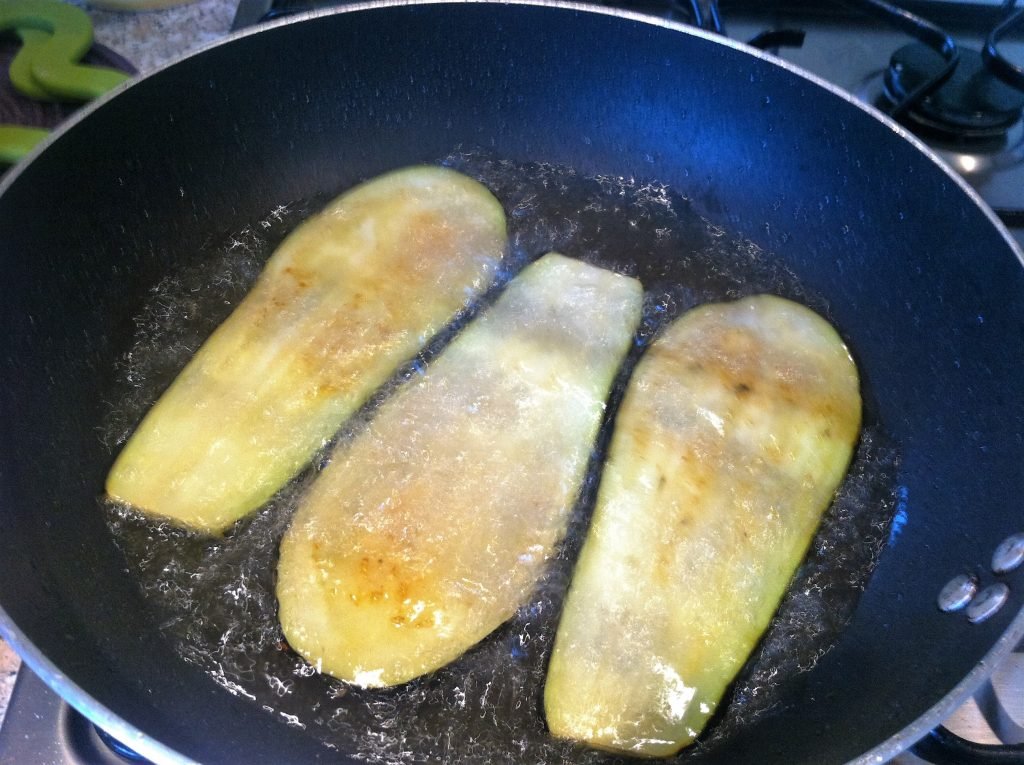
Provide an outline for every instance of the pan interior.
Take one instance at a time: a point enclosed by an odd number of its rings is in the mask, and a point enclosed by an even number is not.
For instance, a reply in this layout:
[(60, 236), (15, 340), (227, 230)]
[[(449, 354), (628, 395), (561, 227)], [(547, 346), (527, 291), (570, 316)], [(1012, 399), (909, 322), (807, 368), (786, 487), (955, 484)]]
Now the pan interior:
[[(226, 690), (334, 747), (384, 761), (400, 761), (404, 755), (444, 762), (498, 761), (505, 752), (518, 752), (524, 762), (594, 761), (608, 758), (552, 739), (544, 727), (541, 702), (545, 668), (573, 563), (586, 529), (614, 410), (613, 406), (564, 545), (532, 598), (508, 622), (460, 660), (430, 676), (391, 690), (361, 690), (321, 675), (286, 647), (276, 616), (274, 588), (277, 547), (297, 499), (318, 471), (313, 468), (223, 539), (207, 539), (147, 520), (116, 504), (106, 508), (113, 535), (122, 548), (162, 631), (173, 638), (178, 654)], [(697, 214), (687, 199), (662, 183), (607, 176), (582, 176), (565, 166), (507, 161), (480, 151), (452, 154), (441, 161), (483, 181), (508, 208), (513, 255), (506, 279), (534, 255), (554, 249), (640, 278), (646, 289), (643, 329), (612, 399), (619, 401), (632, 363), (667, 322), (695, 305), (765, 292), (783, 295), (825, 311), (826, 303), (803, 288), (796, 276), (752, 242), (735, 238)], [(731, 693), (731, 701), (698, 746), (679, 759), (715, 751), (734, 734), (783, 701), (789, 688), (829, 650), (851, 613), (883, 546), (895, 506), (896, 448), (869, 410), (860, 447), (848, 477), (772, 628)], [(176, 273), (157, 284), (136, 323), (136, 338), (108, 400), (116, 403), (106, 418), (105, 441), (116, 447), (223, 314), (239, 300), (280, 237), (317, 206), (312, 200), (274, 207), (264, 219), (222, 241), (191, 270)], [(412, 378), (456, 330), (458, 323), (391, 381), (338, 438), (356, 433), (393, 388)]]

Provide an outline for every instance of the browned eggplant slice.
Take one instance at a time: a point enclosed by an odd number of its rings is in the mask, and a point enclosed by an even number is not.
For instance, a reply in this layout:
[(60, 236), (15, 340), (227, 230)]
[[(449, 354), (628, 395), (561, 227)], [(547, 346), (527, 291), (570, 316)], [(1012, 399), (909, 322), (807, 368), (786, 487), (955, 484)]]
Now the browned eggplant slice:
[(637, 280), (552, 253), (524, 269), (489, 310), (468, 325), (419, 378), (383, 405), (372, 422), (348, 444), (341, 444), (300, 505), (281, 546), (277, 589), (280, 619), (288, 642), (318, 670), (361, 686), (389, 686), (407, 681), (451, 662), (510, 617), (529, 596), (557, 542), (562, 538), (585, 472), (613, 378), (633, 339), (641, 310), (641, 288)]
[(115, 462), (107, 481), (107, 494), (150, 514), (205, 532), (218, 533), (265, 502), (313, 456), (368, 396), (476, 295), (489, 285), (506, 249), (505, 217), (500, 204), (480, 183), (453, 171), (436, 167), (415, 167), (383, 175), (342, 195), (289, 236), (270, 259), (255, 286), (228, 319), (211, 336), (143, 420)]
[(600, 748), (645, 756), (671, 756), (696, 738), (768, 625), (847, 468), (858, 436), (861, 414), (858, 374), (848, 351), (832, 327), (809, 309), (774, 296), (759, 296), (732, 303), (705, 306), (686, 313), (653, 343), (636, 369), (619, 412), (591, 526), (575, 570), (557, 634), (545, 687), (545, 712), (552, 733)]

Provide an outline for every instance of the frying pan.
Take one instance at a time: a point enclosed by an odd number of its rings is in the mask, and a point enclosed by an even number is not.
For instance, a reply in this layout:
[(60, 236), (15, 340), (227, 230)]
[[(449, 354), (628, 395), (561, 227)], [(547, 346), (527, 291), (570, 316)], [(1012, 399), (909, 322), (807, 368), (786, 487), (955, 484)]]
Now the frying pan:
[[(344, 762), (347, 754), (322, 747), (313, 728), (301, 729), (216, 685), (201, 668), (182, 659), (144, 602), (96, 502), (113, 456), (97, 437), (122, 355), (131, 347), (134, 321), (154, 283), (193, 262), (211, 240), (252, 225), (281, 201), (322, 198), (390, 168), (442, 159), (461, 147), (478, 147), (514, 162), (545, 162), (604, 177), (654, 179), (675, 189), (711, 224), (758, 246), (816, 295), (857, 356), (873, 415), (898, 447), (898, 523), (848, 623), (832, 647), (775, 706), (716, 749), (690, 756), (694, 762), (777, 763), (880, 762), (897, 754), (942, 720), (1024, 636), (1024, 571), (995, 577), (988, 564), (996, 544), (1020, 528), (1024, 475), (1024, 272), (1020, 250), (974, 194), (901, 129), (828, 86), (750, 49), (656, 20), (562, 4), (377, 4), (300, 18), (205, 49), (101, 100), (6, 179), (0, 193), (2, 421), (0, 460), (0, 631), (57, 692), (129, 745), (158, 762)], [(935, 598), (948, 579), (963, 572), (1010, 586), (1007, 605), (982, 624), (938, 610)]]

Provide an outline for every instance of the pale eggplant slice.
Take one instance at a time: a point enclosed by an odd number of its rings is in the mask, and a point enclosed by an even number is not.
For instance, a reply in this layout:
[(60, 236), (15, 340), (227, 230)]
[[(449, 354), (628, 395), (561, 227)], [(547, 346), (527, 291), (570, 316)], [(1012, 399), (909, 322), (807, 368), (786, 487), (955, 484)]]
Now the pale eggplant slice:
[(348, 444), (341, 444), (298, 508), (281, 545), (278, 572), (279, 617), (288, 643), (318, 670), (359, 686), (376, 687), (400, 684), (451, 662), (513, 615), (530, 594), (567, 525), (569, 514), (579, 491), (614, 376), (630, 345), (640, 318), (642, 291), (637, 280), (551, 253), (515, 277), (495, 304), (465, 328), (420, 377), (382, 405), (372, 422)]
[(145, 417), (117, 459), (107, 479), (107, 494), (147, 513), (205, 532), (218, 533), (262, 504), (300, 470), (359, 406), (434, 334), (492, 282), (506, 247), (505, 217), (501, 205), (483, 185), (452, 170), (435, 167), (414, 167), (385, 174), (342, 195), (292, 233), (276, 250), (250, 293), (206, 342)]
[(619, 411), (592, 521), (567, 595), (545, 684), (545, 710), (551, 733), (599, 748), (643, 756), (669, 756), (696, 739), (769, 623), (847, 469), (859, 434), (861, 411), (858, 374), (849, 353), (832, 326), (809, 309), (775, 296), (759, 296), (732, 303), (704, 306), (684, 314), (654, 342), (636, 368)]

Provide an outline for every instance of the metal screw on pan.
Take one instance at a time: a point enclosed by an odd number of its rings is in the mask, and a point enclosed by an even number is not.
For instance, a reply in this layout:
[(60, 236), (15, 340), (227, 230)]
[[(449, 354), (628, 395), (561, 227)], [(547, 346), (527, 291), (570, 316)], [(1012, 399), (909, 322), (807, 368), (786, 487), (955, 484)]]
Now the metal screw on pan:
[(967, 574), (962, 574), (953, 578), (943, 587), (938, 596), (938, 607), (945, 612), (952, 612), (960, 610), (967, 606), (974, 597), (978, 589), (978, 583), (975, 576)]
[(965, 612), (969, 621), (975, 624), (985, 621), (999, 611), (1008, 599), (1009, 587), (1003, 583), (996, 583), (982, 590), (975, 598)]
[(991, 567), (995, 574), (1003, 574), (1012, 572), (1024, 563), (1024, 532), (1011, 535), (998, 545), (993, 554)]

